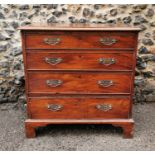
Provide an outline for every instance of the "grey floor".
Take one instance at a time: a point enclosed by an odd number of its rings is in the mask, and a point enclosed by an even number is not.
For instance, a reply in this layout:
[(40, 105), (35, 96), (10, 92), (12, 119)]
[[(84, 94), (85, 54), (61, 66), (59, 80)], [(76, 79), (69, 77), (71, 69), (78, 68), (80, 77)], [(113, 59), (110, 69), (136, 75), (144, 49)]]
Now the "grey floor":
[(31, 139), (26, 139), (24, 133), (24, 124), (23, 124), (25, 117), (25, 112), (20, 108), (14, 108), (14, 104), (6, 104), (0, 105), (0, 150), (44, 150), (54, 150), (58, 151), (67, 150), (93, 150), (91, 151), (100, 150), (144, 150), (155, 150), (155, 103), (148, 104), (140, 105), (135, 105), (133, 112), (134, 116), (133, 116), (136, 123), (135, 126), (134, 139), (122, 139), (122, 132), (121, 128), (115, 128), (109, 125), (57, 125), (47, 126), (46, 128), (42, 128), (38, 129), (37, 134), (37, 138)]

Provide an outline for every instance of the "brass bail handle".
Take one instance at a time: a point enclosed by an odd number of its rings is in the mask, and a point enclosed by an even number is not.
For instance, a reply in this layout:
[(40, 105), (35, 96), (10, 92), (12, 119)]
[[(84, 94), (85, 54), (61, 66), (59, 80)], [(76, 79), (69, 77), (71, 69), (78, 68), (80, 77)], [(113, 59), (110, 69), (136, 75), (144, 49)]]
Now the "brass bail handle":
[(55, 45), (60, 43), (61, 41), (61, 39), (59, 38), (44, 38), (43, 42), (44, 40), (44, 44), (45, 43), (49, 45)]
[(53, 57), (51, 58), (45, 57), (45, 59), (44, 59), (46, 63), (50, 64), (51, 65), (56, 65), (62, 62), (64, 60), (62, 58), (58, 57)]
[(57, 87), (63, 84), (63, 81), (61, 80), (53, 79), (49, 79), (51, 80), (46, 80), (46, 84), (51, 87)]
[(96, 107), (97, 109), (105, 112), (111, 110), (112, 109), (112, 105), (110, 104), (97, 104)]
[(105, 87), (109, 87), (114, 85), (113, 81), (111, 80), (100, 80), (97, 82), (99, 86)]
[(57, 104), (48, 104), (47, 107), (48, 110), (54, 111), (56, 111), (54, 112), (59, 111), (63, 109), (63, 105)]
[(104, 66), (109, 66), (116, 63), (116, 60), (113, 58), (99, 58), (98, 60), (99, 64), (106, 65)]
[(102, 37), (104, 38), (100, 38), (99, 40), (101, 44), (109, 46), (114, 44), (118, 41), (114, 38), (108, 37)]

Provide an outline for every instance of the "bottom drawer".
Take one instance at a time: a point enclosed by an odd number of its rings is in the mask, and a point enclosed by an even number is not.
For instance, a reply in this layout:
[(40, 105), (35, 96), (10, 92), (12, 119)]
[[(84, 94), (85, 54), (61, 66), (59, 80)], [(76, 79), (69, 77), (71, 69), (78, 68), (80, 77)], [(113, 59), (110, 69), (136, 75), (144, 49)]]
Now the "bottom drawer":
[(102, 118), (127, 118), (129, 117), (130, 105), (130, 99), (128, 98), (95, 98), (97, 99), (92, 99), (88, 100), (87, 111), (87, 118), (95, 119)]
[(30, 114), (31, 118), (46, 119), (64, 118), (70, 118), (79, 119), (87, 117), (85, 111), (86, 113), (87, 106), (85, 103), (81, 102), (81, 99), (79, 98), (45, 98), (30, 98), (28, 104), (28, 113)]
[(85, 119), (89, 118), (93, 119), (116, 118), (127, 118), (129, 117), (130, 105), (130, 100), (127, 96), (127, 98), (123, 97), (124, 98), (113, 97), (113, 98), (89, 97), (78, 97), (75, 98), (71, 97), (64, 97), (52, 98), (48, 97), (50, 98), (30, 98), (28, 102), (28, 111), (29, 117), (36, 119), (62, 119), (60, 118), (67, 119)]

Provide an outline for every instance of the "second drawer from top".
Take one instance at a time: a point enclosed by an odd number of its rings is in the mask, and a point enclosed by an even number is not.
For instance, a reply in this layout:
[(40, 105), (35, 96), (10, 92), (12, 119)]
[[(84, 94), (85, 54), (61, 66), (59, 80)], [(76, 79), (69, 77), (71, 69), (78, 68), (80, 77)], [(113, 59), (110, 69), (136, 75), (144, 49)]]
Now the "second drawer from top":
[(132, 70), (134, 60), (133, 53), (122, 52), (120, 53), (58, 53), (42, 52), (30, 51), (32, 52), (27, 52), (27, 69), (30, 70), (88, 70)]

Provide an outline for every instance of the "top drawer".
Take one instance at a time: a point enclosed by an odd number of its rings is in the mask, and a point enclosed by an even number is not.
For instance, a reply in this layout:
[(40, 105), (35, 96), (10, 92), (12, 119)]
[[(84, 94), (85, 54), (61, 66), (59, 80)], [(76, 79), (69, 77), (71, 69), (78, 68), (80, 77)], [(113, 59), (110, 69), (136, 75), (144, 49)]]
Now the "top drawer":
[(62, 32), (54, 31), (40, 32), (42, 31), (32, 32), (34, 31), (26, 33), (26, 48), (29, 49), (90, 49), (88, 48), (95, 49), (116, 49), (114, 48), (123, 49), (133, 49), (135, 45), (135, 33), (133, 32), (125, 32), (127, 31), (121, 32), (102, 32), (104, 31), (99, 32), (87, 31), (89, 32), (73, 31), (75, 32), (66, 31)]

